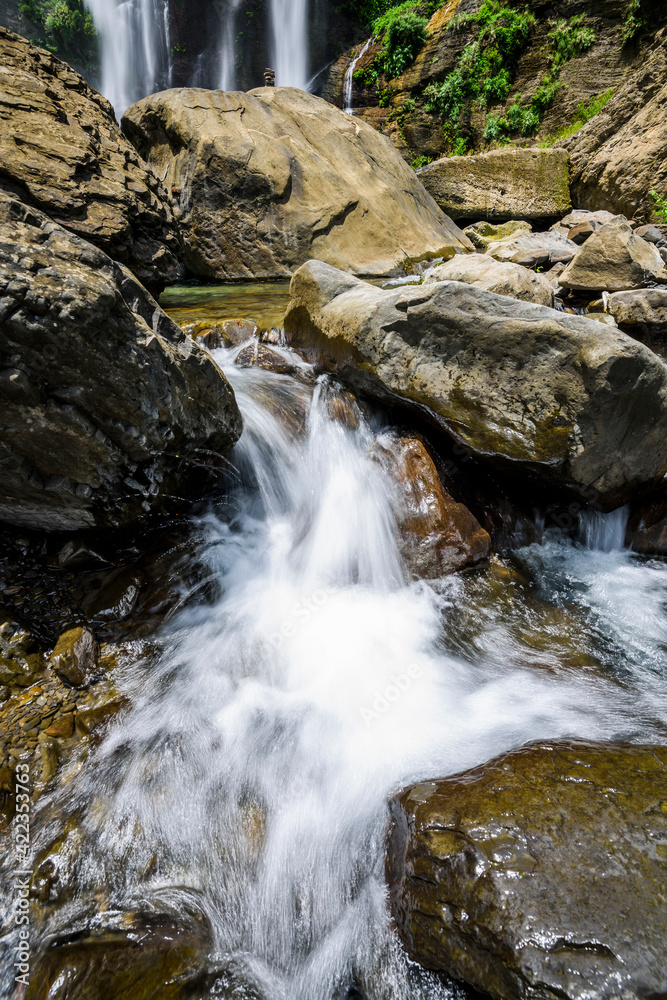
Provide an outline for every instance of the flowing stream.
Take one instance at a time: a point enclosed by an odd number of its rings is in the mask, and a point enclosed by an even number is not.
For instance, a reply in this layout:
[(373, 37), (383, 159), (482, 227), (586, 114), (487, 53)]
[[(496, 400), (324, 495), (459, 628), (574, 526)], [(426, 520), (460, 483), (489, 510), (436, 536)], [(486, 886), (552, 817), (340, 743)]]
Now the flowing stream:
[[(284, 348), (301, 372), (299, 378), (233, 365), (238, 349), (214, 352), (233, 384), (246, 426), (234, 453), (226, 497), (201, 516), (208, 570), (218, 595), (214, 602), (183, 612), (159, 637), (160, 653), (133, 663), (118, 679), (132, 704), (80, 771), (71, 773), (40, 809), (38, 849), (55, 835), (62, 815), (79, 816), (81, 844), (58, 863), (69, 897), (49, 915), (48, 934), (63, 935), (114, 910), (198, 908), (213, 927), (212, 967), (266, 1000), (330, 1000), (359, 995), (396, 1000), (453, 996), (454, 987), (412, 967), (389, 929), (383, 875), (383, 844), (387, 797), (411, 780), (453, 773), (531, 739), (566, 736), (639, 740), (667, 739), (667, 677), (665, 671), (667, 577), (664, 566), (618, 550), (600, 551), (555, 536), (487, 572), (451, 577), (432, 586), (407, 580), (397, 544), (394, 489), (373, 454), (379, 443), (391, 448), (392, 436), (380, 416), (361, 412), (327, 376), (314, 380), (307, 366)], [(355, 418), (339, 423), (341, 405), (352, 409)]]
[(358, 54), (351, 62), (346, 72), (344, 80), (344, 109), (347, 114), (354, 115), (354, 110), (352, 105), (353, 95), (354, 73), (358, 64), (366, 53), (373, 40), (373, 35), (366, 42), (361, 50)]

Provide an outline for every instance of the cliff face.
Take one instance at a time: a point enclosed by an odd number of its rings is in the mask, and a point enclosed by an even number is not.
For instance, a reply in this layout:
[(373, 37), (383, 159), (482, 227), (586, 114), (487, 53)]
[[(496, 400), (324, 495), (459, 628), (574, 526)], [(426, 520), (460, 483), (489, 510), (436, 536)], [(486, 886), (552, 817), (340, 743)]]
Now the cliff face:
[[(426, 41), (411, 65), (397, 79), (375, 78), (383, 43), (375, 41), (356, 65), (352, 103), (358, 115), (389, 136), (408, 161), (416, 166), (450, 153), (478, 152), (508, 143), (515, 145), (566, 145), (575, 165), (575, 192), (579, 199), (608, 203), (610, 196), (616, 197), (618, 211), (629, 213), (643, 202), (644, 214), (650, 214), (649, 188), (662, 182), (660, 163), (667, 153), (659, 92), (667, 81), (663, 73), (665, 45), (660, 31), (667, 25), (667, 11), (660, 3), (643, 0), (640, 11), (644, 24), (631, 34), (634, 5), (630, 0), (535, 0), (523, 5), (507, 5), (530, 12), (534, 20), (515, 60), (508, 64), (511, 83), (504, 101), (470, 101), (457, 121), (433, 106), (433, 92), (461, 66), (461, 53), (481, 38), (480, 21), (465, 20), (491, 6), (480, 0), (450, 0), (434, 13), (428, 24)], [(644, 117), (633, 139), (635, 146), (651, 131), (652, 145), (643, 167), (644, 197), (618, 195), (619, 178), (608, 179), (606, 192), (593, 199), (593, 190), (606, 172), (601, 162), (592, 175), (585, 162), (621, 126), (625, 126), (628, 142), (635, 129), (631, 121), (642, 105), (655, 100), (655, 108)], [(361, 44), (338, 59), (330, 69), (325, 88), (327, 98), (342, 106), (344, 75), (362, 48)], [(545, 99), (544, 82), (549, 78), (554, 85), (550, 101)], [(524, 116), (537, 107), (539, 122)], [(517, 128), (511, 128), (512, 114), (516, 115)], [(628, 155), (623, 154), (624, 169), (628, 169)]]

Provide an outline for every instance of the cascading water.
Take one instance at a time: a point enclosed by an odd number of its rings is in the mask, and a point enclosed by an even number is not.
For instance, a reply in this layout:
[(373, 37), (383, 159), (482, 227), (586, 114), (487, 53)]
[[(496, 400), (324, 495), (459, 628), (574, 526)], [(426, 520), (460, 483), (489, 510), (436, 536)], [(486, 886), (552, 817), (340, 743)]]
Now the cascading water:
[(223, 10), (223, 14), (221, 26), (220, 51), (219, 89), (224, 90), (234, 90), (236, 86), (236, 63), (237, 55), (235, 43), (236, 39), (236, 14), (241, 0), (227, 0)]
[[(426, 974), (415, 975), (389, 928), (383, 878), (383, 842), (387, 797), (407, 781), (451, 773), (536, 737), (665, 738), (667, 683), (655, 668), (664, 645), (665, 574), (622, 553), (591, 552), (574, 543), (556, 540), (525, 550), (522, 567), (542, 582), (538, 605), (511, 604), (505, 583), (491, 605), (483, 595), (494, 580), (484, 574), (449, 578), (436, 587), (407, 582), (398, 549), (393, 487), (375, 457), (378, 447), (392, 448), (392, 437), (380, 423), (365, 418), (327, 377), (314, 384), (308, 368), (287, 349), (282, 352), (302, 371), (299, 378), (233, 366), (237, 350), (215, 352), (233, 384), (246, 427), (233, 456), (235, 483), (219, 508), (202, 519), (209, 541), (206, 561), (220, 596), (215, 604), (186, 612), (163, 634), (158, 659), (135, 663), (118, 680), (132, 705), (79, 773), (72, 771), (40, 809), (37, 852), (54, 836), (57, 815), (79, 816), (78, 848), (60, 856), (58, 876), (73, 901), (52, 909), (47, 933), (58, 938), (104, 911), (197, 907), (213, 926), (212, 968), (232, 975), (265, 1000), (332, 1000), (357, 987), (370, 1000), (452, 997), (452, 988)], [(550, 637), (555, 612), (562, 606), (598, 646), (599, 670), (564, 671), (547, 648), (520, 641), (529, 625)], [(629, 624), (636, 602), (642, 605), (643, 635), (633, 638)], [(622, 662), (623, 685), (612, 675)]]
[(85, 6), (91, 13), (95, 27), (100, 37), (101, 53), (101, 91), (111, 102), (118, 117), (135, 101), (170, 85), (171, 63), (168, 12), (168, 0), (84, 0)]
[(272, 66), (276, 73), (276, 85), (296, 87), (305, 90), (309, 87), (308, 0), (270, 0), (271, 54)]
[(353, 115), (354, 111), (352, 104), (353, 95), (354, 73), (359, 62), (366, 53), (373, 40), (372, 35), (366, 42), (359, 54), (353, 59), (346, 73), (344, 81), (344, 111), (348, 114)]

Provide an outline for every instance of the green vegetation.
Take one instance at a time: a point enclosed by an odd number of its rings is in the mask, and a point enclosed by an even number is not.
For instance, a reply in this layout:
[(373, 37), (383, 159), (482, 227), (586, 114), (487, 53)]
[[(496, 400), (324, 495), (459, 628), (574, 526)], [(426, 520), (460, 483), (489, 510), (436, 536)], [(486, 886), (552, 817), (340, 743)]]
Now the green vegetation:
[(656, 190), (651, 190), (651, 197), (654, 203), (654, 210), (663, 222), (667, 223), (667, 200), (659, 194)]
[(602, 111), (615, 92), (612, 88), (598, 95), (593, 96), (589, 102), (582, 102), (578, 105), (576, 114), (572, 121), (561, 129), (555, 134), (547, 137), (539, 143), (541, 148), (549, 148), (559, 141), (569, 138), (575, 134), (590, 120)]
[(426, 30), (428, 19), (417, 12), (416, 5), (409, 1), (392, 8), (375, 21), (373, 27), (373, 33), (383, 38), (383, 49), (377, 61), (387, 79), (398, 77), (413, 61), (416, 55), (426, 40)]
[(96, 44), (96, 34), (91, 15), (84, 10), (82, 0), (20, 0), (19, 9), (32, 23), (43, 26), (45, 37), (32, 40), (37, 43), (66, 58), (76, 57), (85, 63), (94, 55)]
[(627, 43), (635, 37), (641, 31), (646, 28), (646, 21), (642, 9), (642, 0), (630, 0), (622, 34), (623, 44)]
[[(477, 106), (481, 109), (506, 102), (516, 74), (517, 64), (536, 21), (534, 15), (526, 10), (505, 5), (499, 0), (485, 0), (477, 12), (452, 18), (449, 28), (478, 25), (477, 37), (463, 49), (455, 67), (442, 82), (429, 84), (424, 93), (427, 110), (437, 112), (445, 121), (445, 135), (455, 150), (462, 148), (461, 138), (469, 145), (472, 141), (472, 113)], [(560, 71), (568, 61), (589, 49), (595, 41), (595, 32), (583, 22), (583, 15), (551, 22), (547, 38), (549, 68), (528, 105), (523, 107), (519, 94), (503, 117), (488, 113), (482, 137), (488, 143), (506, 140), (511, 135), (532, 136), (539, 130), (545, 111), (553, 101), (562, 84), (559, 79)]]

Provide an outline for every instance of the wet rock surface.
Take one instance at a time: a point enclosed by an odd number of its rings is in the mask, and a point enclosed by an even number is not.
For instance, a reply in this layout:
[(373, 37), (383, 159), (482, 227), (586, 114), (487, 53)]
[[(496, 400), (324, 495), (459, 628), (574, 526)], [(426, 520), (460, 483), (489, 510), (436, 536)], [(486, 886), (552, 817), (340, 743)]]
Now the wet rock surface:
[(465, 157), (456, 156), (441, 158), (417, 170), (418, 177), (443, 211), (456, 220), (474, 220), (507, 221), (512, 219), (547, 220), (567, 213), (571, 209), (567, 153), (561, 149), (507, 148)]
[(277, 87), (244, 93), (195, 90), (171, 90), (133, 104), (123, 117), (123, 129), (138, 150), (165, 179), (166, 186), (180, 190), (187, 267), (193, 274), (218, 279), (286, 277), (308, 259), (321, 259), (353, 273), (381, 276), (396, 273), (405, 257), (436, 256), (445, 249), (471, 249), (472, 245), (441, 211), (388, 140), (370, 127), (318, 98), (292, 88)]
[(6, 29), (0, 27), (0, 78), (3, 84), (0, 105), (0, 155), (2, 183), (18, 193), (25, 202), (44, 211), (57, 222), (101, 248), (113, 258), (129, 267), (138, 279), (155, 291), (176, 279), (182, 250), (176, 222), (166, 190), (118, 129), (110, 103), (88, 85), (80, 75), (49, 52), (35, 47)]
[(291, 285), (292, 301), (284, 320), (289, 341), (377, 396), (407, 401), (427, 410), (447, 432), (476, 455), (503, 468), (584, 496), (607, 510), (619, 506), (641, 484), (655, 484), (666, 471), (667, 368), (651, 351), (625, 335), (584, 319), (453, 282), (381, 291), (321, 263), (313, 262), (300, 269)]
[(397, 485), (396, 513), (401, 540), (401, 551), (410, 576), (417, 579), (434, 579), (469, 566), (479, 564), (489, 556), (491, 538), (464, 504), (456, 502), (442, 484), (435, 465), (424, 444), (417, 438), (397, 438), (387, 442), (387, 447), (378, 452), (377, 459), (388, 472)]
[(241, 433), (241, 419), (231, 388), (210, 355), (182, 333), (132, 275), (97, 249), (11, 196), (0, 195), (0, 461), (3, 469), (0, 491), (0, 518), (16, 525), (52, 531), (127, 524), (140, 518), (170, 498), (200, 489), (199, 471), (209, 475), (222, 467), (224, 456)]
[(565, 742), (531, 744), (463, 774), (437, 781), (425, 781), (403, 790), (391, 803), (392, 825), (387, 847), (387, 874), (393, 918), (411, 957), (428, 967), (444, 971), (502, 1000), (628, 996), (634, 998), (662, 995), (667, 980), (665, 884), (667, 853), (667, 747), (629, 746)]

